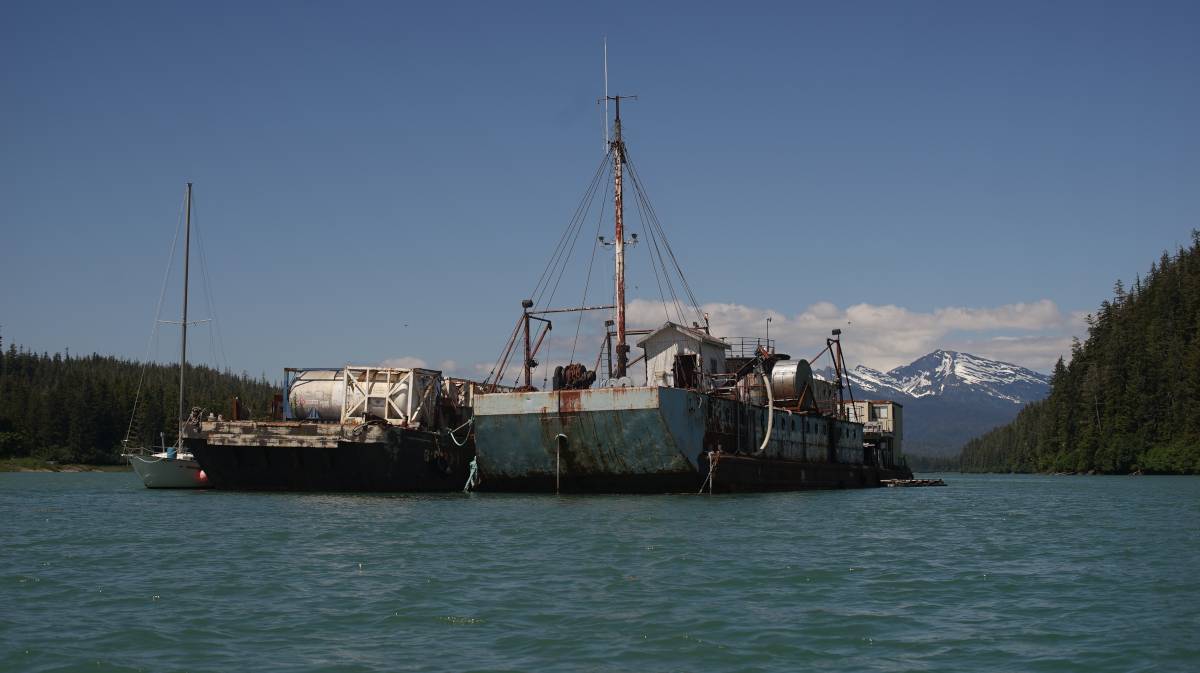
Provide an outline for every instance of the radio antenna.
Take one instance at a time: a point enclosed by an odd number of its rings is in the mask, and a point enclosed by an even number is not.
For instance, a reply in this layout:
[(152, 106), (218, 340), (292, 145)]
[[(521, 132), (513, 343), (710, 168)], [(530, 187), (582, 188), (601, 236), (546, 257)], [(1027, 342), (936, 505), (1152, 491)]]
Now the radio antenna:
[(603, 123), (605, 139), (605, 150), (608, 151), (610, 144), (608, 125), (608, 102), (609, 98), (608, 91), (607, 49), (607, 38), (605, 34), (603, 41), (604, 67), (604, 103), (605, 105)]

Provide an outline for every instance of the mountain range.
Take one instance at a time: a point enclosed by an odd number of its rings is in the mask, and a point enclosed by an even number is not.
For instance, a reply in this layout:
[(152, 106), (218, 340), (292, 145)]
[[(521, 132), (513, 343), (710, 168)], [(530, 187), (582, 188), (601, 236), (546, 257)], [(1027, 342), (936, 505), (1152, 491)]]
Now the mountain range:
[[(888, 399), (900, 402), (904, 408), (904, 451), (915, 455), (948, 456), (956, 454), (967, 441), (1012, 420), (1027, 403), (1045, 398), (1050, 390), (1050, 377), (1024, 367), (955, 351), (937, 350), (906, 365), (884, 372), (860, 365), (845, 373), (855, 398)], [(818, 377), (832, 380), (835, 374), (830, 366), (816, 372)]]

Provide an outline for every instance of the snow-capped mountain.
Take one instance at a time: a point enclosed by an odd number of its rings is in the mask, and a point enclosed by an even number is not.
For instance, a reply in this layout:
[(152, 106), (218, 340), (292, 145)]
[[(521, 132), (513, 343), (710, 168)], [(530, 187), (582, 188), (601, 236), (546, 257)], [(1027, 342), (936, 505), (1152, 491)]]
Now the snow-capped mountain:
[(896, 368), (887, 373), (890, 384), (914, 398), (947, 394), (967, 390), (981, 393), (1020, 405), (1045, 397), (1049, 386), (1049, 376), (1015, 365), (958, 352), (938, 350), (923, 357), (906, 366)]
[[(883, 397), (899, 396), (904, 397), (908, 396), (896, 384), (887, 373), (881, 372), (859, 364), (857, 367), (847, 373), (847, 377), (850, 381), (851, 386), (855, 389), (870, 393), (874, 396)], [(818, 374), (831, 381), (834, 377), (833, 368), (829, 368)]]
[[(1049, 376), (1020, 366), (953, 351), (937, 350), (916, 360), (910, 364), (895, 368), (885, 373), (860, 364), (848, 373), (851, 386), (873, 396), (901, 399), (940, 396), (982, 395), (1021, 405), (1045, 397), (1049, 389)], [(832, 378), (832, 371), (828, 368), (820, 374), (827, 378)]]
[[(1019, 366), (954, 351), (937, 350), (907, 365), (895, 368), (885, 373), (860, 365), (846, 373), (856, 398), (890, 399), (902, 403), (905, 411), (905, 450), (920, 454), (947, 455), (954, 453), (969, 439), (1011, 420), (1026, 403), (1042, 399), (1049, 393), (1049, 376)], [(832, 380), (835, 374), (830, 366), (814, 373), (819, 377)]]

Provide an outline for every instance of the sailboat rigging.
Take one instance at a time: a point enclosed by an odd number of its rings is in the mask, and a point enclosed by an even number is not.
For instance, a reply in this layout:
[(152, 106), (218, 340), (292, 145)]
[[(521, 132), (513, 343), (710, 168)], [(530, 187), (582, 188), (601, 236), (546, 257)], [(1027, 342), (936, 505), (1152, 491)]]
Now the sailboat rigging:
[[(126, 446), (124, 455), (147, 488), (207, 488), (207, 476), (192, 455), (183, 448), (183, 428), (188, 419), (186, 412), (185, 381), (187, 357), (187, 330), (189, 323), (188, 313), (192, 206), (192, 183), (188, 181), (185, 194), (185, 220), (182, 313), (179, 323), (181, 329), (178, 386), (179, 393), (176, 443), (168, 447), (161, 440), (159, 451), (153, 452), (145, 448), (130, 449), (128, 445), (137, 414), (137, 402), (141, 394), (141, 381), (136, 395), (133, 413), (124, 442)], [(172, 321), (159, 321), (156, 315), (155, 330), (158, 323)]]

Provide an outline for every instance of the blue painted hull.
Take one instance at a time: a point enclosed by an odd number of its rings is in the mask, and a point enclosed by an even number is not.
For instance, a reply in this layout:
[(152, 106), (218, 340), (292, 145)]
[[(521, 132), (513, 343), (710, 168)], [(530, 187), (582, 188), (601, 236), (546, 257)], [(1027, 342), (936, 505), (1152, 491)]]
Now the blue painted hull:
[(709, 454), (719, 455), (713, 470), (713, 492), (846, 488), (878, 486), (880, 478), (904, 478), (909, 472), (879, 465), (863, 447), (862, 425), (821, 416), (792, 414), (776, 409), (766, 449), (759, 451), (768, 426), (767, 408), (676, 388), (647, 387), (477, 395), (473, 408), (480, 490), (560, 492), (696, 492), (710, 475)]

